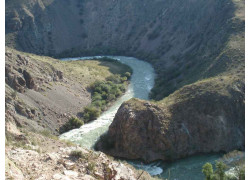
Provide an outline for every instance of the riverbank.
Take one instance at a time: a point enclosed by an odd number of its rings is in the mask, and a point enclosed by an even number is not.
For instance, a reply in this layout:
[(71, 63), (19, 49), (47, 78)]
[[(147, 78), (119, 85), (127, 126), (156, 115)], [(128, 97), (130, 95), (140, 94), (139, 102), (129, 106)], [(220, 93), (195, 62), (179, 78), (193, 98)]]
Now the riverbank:
[[(133, 97), (137, 97), (143, 99), (148, 99), (148, 95), (150, 91), (154, 84), (154, 71), (150, 64), (147, 63), (132, 57), (112, 56), (108, 56), (109, 58), (113, 58), (129, 66), (133, 69), (133, 73), (131, 77), (130, 83), (127, 90), (125, 94), (121, 97), (105, 112), (96, 120), (87, 124), (83, 125), (81, 128), (73, 130), (67, 133), (61, 134), (60, 138), (69, 140), (79, 144), (84, 147), (91, 148), (97, 140), (101, 134), (107, 131), (109, 125), (112, 121), (116, 113), (122, 102), (123, 102)], [(92, 57), (82, 57), (72, 59), (74, 60), (85, 59), (94, 58)], [(68, 60), (73, 60), (69, 58)]]
[[(6, 156), (5, 162), (6, 166), (5, 173), (7, 178), (22, 179), (39, 178), (56, 179), (60, 178), (81, 179), (91, 179), (102, 178), (112, 176), (116, 178), (136, 179), (140, 176), (145, 179), (151, 179), (148, 173), (136, 170), (125, 163), (118, 162), (107, 156), (102, 153), (97, 153), (85, 148), (82, 148), (68, 141), (59, 140), (54, 134), (58, 135), (58, 128), (72, 116), (76, 116), (79, 111), (91, 102), (91, 94), (86, 88), (97, 80), (101, 81), (105, 81), (107, 77), (123, 72), (124, 68), (119, 63), (107, 62), (103, 62), (94, 60), (76, 61), (60, 61), (52, 58), (20, 52), (6, 47), (6, 72), (5, 76), (6, 84), (5, 88), (6, 94), (6, 103), (5, 122), (6, 134), (5, 138)], [(82, 154), (80, 158), (76, 160), (71, 154), (75, 151)], [(101, 165), (106, 163), (106, 167)]]
[(91, 104), (91, 93), (88, 88), (92, 84), (97, 81), (105, 82), (107, 78), (116, 74), (123, 74), (128, 70), (122, 65), (117, 63), (92, 60), (78, 61), (61, 61), (48, 57), (25, 53), (8, 48), (6, 48), (6, 72), (5, 76), (6, 80), (6, 124), (11, 130), (12, 124), (18, 123), (19, 126), (27, 128), (31, 130), (41, 131), (45, 130), (49, 131), (53, 134), (57, 134), (60, 127), (69, 120), (70, 117), (77, 116), (79, 112), (83, 112), (84, 108), (85, 107)]

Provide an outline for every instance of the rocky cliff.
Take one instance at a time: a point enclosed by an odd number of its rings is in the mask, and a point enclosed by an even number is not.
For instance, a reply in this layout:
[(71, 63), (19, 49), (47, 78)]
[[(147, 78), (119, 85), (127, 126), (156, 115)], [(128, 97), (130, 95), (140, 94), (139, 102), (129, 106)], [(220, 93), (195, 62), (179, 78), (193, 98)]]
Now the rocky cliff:
[(231, 35), (238, 31), (244, 32), (244, 1), (229, 0), (212, 0), (208, 1), (202, 0), (158, 0), (154, 1), (142, 0), (133, 1), (109, 0), (24, 0), (21, 1), (11, 0), (6, 2), (6, 45), (23, 51), (54, 56), (70, 56), (108, 54), (128, 55), (141, 58), (150, 61), (154, 66), (158, 75), (155, 87), (152, 92), (151, 97), (158, 100), (163, 98), (184, 85), (189, 84), (203, 78), (213, 76), (217, 74), (226, 68), (224, 63), (220, 63), (230, 58), (224, 52), (224, 48)]
[[(144, 101), (137, 99), (133, 99), (126, 102), (120, 107), (107, 133), (101, 137), (99, 141), (96, 145), (96, 149), (100, 150), (113, 156), (131, 159), (142, 159), (147, 162), (158, 160), (173, 160), (200, 153), (223, 152), (228, 152), (237, 149), (244, 150), (245, 142), (245, 120), (244, 115), (245, 111), (244, 94), (244, 84), (241, 77), (235, 76), (229, 77), (220, 77), (220, 79), (212, 79), (195, 83), (184, 87), (171, 95), (162, 101), (155, 103)], [(221, 84), (216, 83), (221, 80)]]

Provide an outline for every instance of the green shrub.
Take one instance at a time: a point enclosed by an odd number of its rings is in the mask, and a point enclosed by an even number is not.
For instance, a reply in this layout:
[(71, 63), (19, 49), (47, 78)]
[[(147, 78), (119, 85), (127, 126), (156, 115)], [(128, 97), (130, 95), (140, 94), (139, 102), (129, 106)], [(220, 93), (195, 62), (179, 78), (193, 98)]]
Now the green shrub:
[(107, 81), (110, 81), (114, 83), (118, 84), (122, 82), (121, 77), (120, 75), (111, 75), (113, 76), (109, 76), (107, 79)]
[[(92, 104), (84, 108), (83, 113), (84, 122), (88, 122), (94, 120), (100, 115), (101, 111), (104, 111), (110, 104), (110, 102), (114, 101), (119, 97), (121, 96), (124, 91), (125, 93), (127, 81), (131, 76), (132, 70), (129, 66), (125, 65), (124, 66), (124, 70), (121, 74), (123, 74), (123, 77), (119, 74), (115, 74), (108, 77), (107, 77), (105, 81), (101, 81), (99, 80), (90, 85), (89, 88), (91, 90), (92, 100)], [(98, 60), (111, 62), (113, 63), (117, 63), (122, 64), (116, 60), (105, 57), (99, 59)]]
[(87, 122), (92, 121), (90, 120), (95, 120), (100, 114), (100, 109), (99, 111), (96, 107), (92, 106), (88, 106), (84, 108), (84, 121)]
[(124, 75), (128, 78), (126, 79), (130, 79), (131, 77), (131, 73), (130, 72), (126, 72)]
[(64, 124), (64, 125), (60, 127), (59, 131), (61, 134), (65, 132), (69, 131), (73, 129), (79, 128), (84, 124), (83, 121), (79, 120), (78, 118), (72, 117), (71, 117), (68, 122)]
[(92, 101), (91, 105), (84, 108), (84, 112), (83, 113), (84, 121), (87, 122), (94, 120), (100, 115), (101, 111), (105, 110), (106, 106), (117, 98), (122, 95), (122, 93), (126, 91), (125, 84), (126, 80), (127, 82), (127, 78), (126, 76), (122, 77), (119, 75), (111, 75), (113, 76), (109, 76), (106, 80), (108, 81), (97, 81), (90, 85), (90, 88), (92, 92)]
[(225, 175), (225, 171), (227, 167), (223, 162), (219, 161), (217, 161), (216, 164), (216, 169), (215, 173), (218, 174), (219, 178), (222, 180), (224, 179)]
[(124, 82), (128, 80), (126, 76), (120, 78), (122, 82)]
[(81, 158), (85, 157), (84, 156), (81, 150), (73, 150), (72, 152), (71, 150), (70, 156), (78, 159)]
[(238, 167), (240, 166), (233, 167), (237, 170), (236, 171), (235, 175), (227, 174), (225, 174), (225, 172), (227, 168), (226, 164), (220, 161), (217, 161), (215, 167), (216, 165), (216, 169), (214, 173), (213, 168), (213, 167), (211, 163), (207, 163), (203, 166), (202, 171), (206, 178), (206, 180), (237, 180), (235, 179), (244, 180), (245, 178), (245, 172), (244, 167)]

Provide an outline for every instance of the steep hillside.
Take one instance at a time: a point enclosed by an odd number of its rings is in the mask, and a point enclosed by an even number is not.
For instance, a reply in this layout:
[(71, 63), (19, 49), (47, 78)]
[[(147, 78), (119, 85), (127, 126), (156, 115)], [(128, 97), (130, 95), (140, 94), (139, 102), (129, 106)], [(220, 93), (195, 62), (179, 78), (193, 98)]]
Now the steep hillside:
[(47, 57), (20, 52), (6, 47), (5, 59), (6, 57), (5, 74), (6, 83), (5, 87), (6, 111), (6, 124), (7, 130), (12, 131), (14, 126), (26, 127), (32, 130), (39, 131), (47, 130), (53, 133), (58, 134), (59, 127), (69, 120), (70, 116), (77, 116), (82, 113), (84, 108), (91, 103), (91, 91), (89, 90), (89, 86), (98, 80), (98, 81), (105, 82), (107, 78), (112, 75), (125, 73), (127, 69), (122, 64), (105, 61), (97, 61), (93, 60), (89, 61), (62, 61)]
[[(155, 87), (152, 92), (152, 98), (159, 100), (173, 92), (184, 85), (194, 82), (199, 79), (216, 75), (221, 72), (228, 69), (232, 61), (230, 53), (227, 51), (228, 41), (235, 32), (244, 32), (244, 1), (230, 0), (223, 0), (219, 1), (215, 0), (208, 1), (202, 0), (178, 0), (174, 1), (168, 0), (146, 1), (148, 0), (136, 1), (86, 0), (23, 0), (21, 1), (11, 0), (6, 2), (6, 45), (17, 48), (23, 51), (54, 56), (60, 55), (62, 57), (69, 56), (107, 54), (114, 54), (135, 56), (152, 62), (158, 74)], [(236, 44), (232, 44), (234, 48), (239, 49), (240, 56), (243, 56), (244, 48), (244, 42), (243, 45), (235, 47)], [(244, 39), (244, 35), (240, 34), (237, 38)]]

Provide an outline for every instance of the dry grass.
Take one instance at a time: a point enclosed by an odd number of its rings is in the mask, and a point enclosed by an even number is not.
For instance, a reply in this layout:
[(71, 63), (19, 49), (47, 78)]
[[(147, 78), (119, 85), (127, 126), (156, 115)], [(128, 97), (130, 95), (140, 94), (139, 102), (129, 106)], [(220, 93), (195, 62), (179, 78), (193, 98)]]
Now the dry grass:
[(104, 80), (108, 77), (114, 74), (124, 74), (127, 69), (125, 68), (123, 64), (103, 61), (97, 60), (87, 60), (67, 61), (63, 61), (49, 57), (45, 56), (40, 56), (28, 53), (16, 51), (16, 50), (6, 47), (6, 50), (18, 53), (18, 54), (25, 55), (25, 56), (30, 58), (32, 61), (36, 61), (37, 64), (41, 64), (41, 67), (47, 72), (52, 73), (54, 69), (55, 69), (59, 70), (63, 72), (64, 77), (72, 81), (78, 82), (84, 86), (85, 87), (86, 87), (93, 83), (94, 81), (99, 80)]

